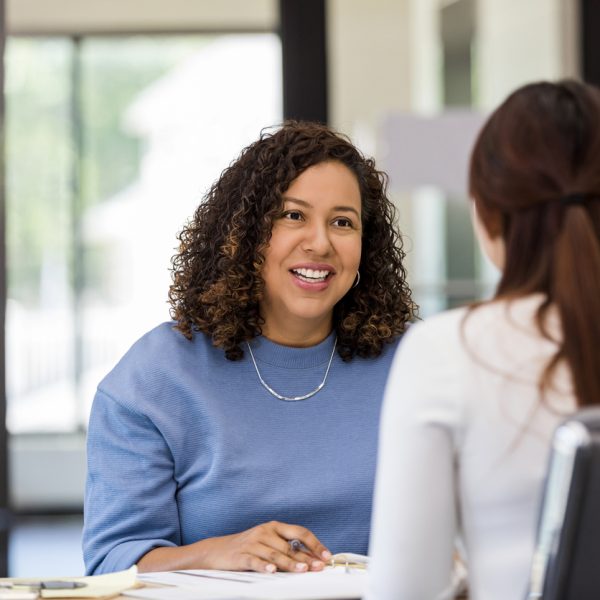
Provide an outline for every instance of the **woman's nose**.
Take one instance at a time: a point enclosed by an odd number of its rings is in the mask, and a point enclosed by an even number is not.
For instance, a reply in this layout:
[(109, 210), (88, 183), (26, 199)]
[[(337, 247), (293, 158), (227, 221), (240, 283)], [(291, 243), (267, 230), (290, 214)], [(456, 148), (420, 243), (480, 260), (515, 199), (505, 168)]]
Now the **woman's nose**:
[(317, 224), (313, 224), (305, 229), (305, 237), (302, 246), (304, 251), (320, 255), (325, 255), (329, 253), (332, 247), (329, 230), (325, 225)]

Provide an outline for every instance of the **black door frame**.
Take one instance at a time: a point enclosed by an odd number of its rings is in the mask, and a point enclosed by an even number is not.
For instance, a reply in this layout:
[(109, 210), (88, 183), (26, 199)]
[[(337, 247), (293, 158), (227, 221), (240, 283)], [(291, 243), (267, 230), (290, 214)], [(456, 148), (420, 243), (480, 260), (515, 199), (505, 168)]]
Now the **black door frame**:
[(326, 33), (326, 0), (279, 0), (280, 33), (282, 50), (283, 92), (283, 111), (284, 119), (310, 120), (324, 123), (328, 122), (327, 70)]
[(600, 87), (600, 2), (597, 0), (580, 0), (580, 26), (581, 38), (580, 42), (582, 78), (587, 82)]

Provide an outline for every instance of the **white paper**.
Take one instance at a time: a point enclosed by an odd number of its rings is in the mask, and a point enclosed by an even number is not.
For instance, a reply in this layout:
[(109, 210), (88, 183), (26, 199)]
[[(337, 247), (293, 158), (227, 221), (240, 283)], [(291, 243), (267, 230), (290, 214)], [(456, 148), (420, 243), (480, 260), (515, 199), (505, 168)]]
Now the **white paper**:
[(35, 600), (38, 598), (38, 594), (39, 593), (25, 590), (20, 590), (0, 588), (0, 600)]
[(123, 596), (141, 599), (142, 600), (249, 600), (245, 597), (219, 593), (220, 592), (209, 593), (204, 590), (200, 592), (197, 588), (173, 587), (165, 587), (163, 588), (142, 588), (125, 592)]
[(263, 581), (271, 581), (291, 575), (287, 573), (277, 572), (273, 574), (244, 571), (199, 570), (183, 570), (179, 571), (157, 572), (142, 573), (138, 575), (138, 580), (146, 582), (169, 585), (201, 585), (207, 579), (212, 579), (244, 583), (253, 583)]
[(263, 573), (214, 571), (192, 571), (149, 573), (138, 578), (144, 582), (169, 586), (137, 589), (127, 591), (123, 595), (150, 600), (185, 600), (240, 599), (285, 600), (328, 600), (361, 598), (366, 588), (366, 573), (363, 569), (346, 573), (344, 569), (335, 568), (317, 572), (299, 574), (283, 573), (267, 574)]

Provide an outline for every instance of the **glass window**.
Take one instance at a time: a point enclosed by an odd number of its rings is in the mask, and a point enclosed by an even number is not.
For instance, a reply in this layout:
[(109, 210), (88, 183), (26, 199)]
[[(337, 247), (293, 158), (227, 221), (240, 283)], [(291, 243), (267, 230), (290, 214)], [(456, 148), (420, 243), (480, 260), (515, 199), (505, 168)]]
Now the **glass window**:
[(70, 79), (73, 45), (66, 39), (18, 39), (7, 42), (5, 59), (6, 71), (6, 165), (8, 283), (6, 368), (8, 403), (7, 425), (11, 432), (27, 428), (57, 429), (75, 427), (73, 360), (73, 321), (70, 315), (73, 303), (71, 280), (71, 207), (72, 197)]
[(143, 332), (169, 318), (167, 300), (170, 260), (177, 247), (176, 235), (222, 169), (267, 126), (281, 122), (281, 53), (278, 35), (270, 34), (147, 36), (68, 38), (8, 38), (6, 66), (8, 269), (7, 355), (8, 427), (11, 432), (67, 430), (85, 426), (96, 384)]

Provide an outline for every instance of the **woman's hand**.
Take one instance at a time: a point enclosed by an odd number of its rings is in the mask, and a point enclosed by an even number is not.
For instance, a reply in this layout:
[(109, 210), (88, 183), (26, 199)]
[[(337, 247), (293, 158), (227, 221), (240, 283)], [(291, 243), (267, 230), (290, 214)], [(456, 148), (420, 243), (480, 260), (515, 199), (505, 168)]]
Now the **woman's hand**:
[[(252, 528), (237, 534), (205, 540), (207, 545), (206, 560), (207, 568), (231, 570), (246, 570), (271, 572), (280, 571), (301, 572), (310, 570), (317, 571), (323, 569), (325, 561), (330, 558), (331, 554), (312, 532), (300, 526), (273, 521)], [(303, 545), (295, 551), (289, 543), (290, 540), (298, 540)]]
[[(246, 570), (264, 572), (286, 571), (293, 572), (319, 571), (323, 569), (326, 561), (331, 558), (331, 554), (312, 532), (304, 527), (272, 521), (236, 534), (202, 540), (190, 545), (174, 548), (167, 547), (155, 548), (142, 557), (138, 563), (139, 572), (162, 570), (195, 569)], [(301, 544), (298, 549), (292, 548), (290, 540), (298, 540)]]

